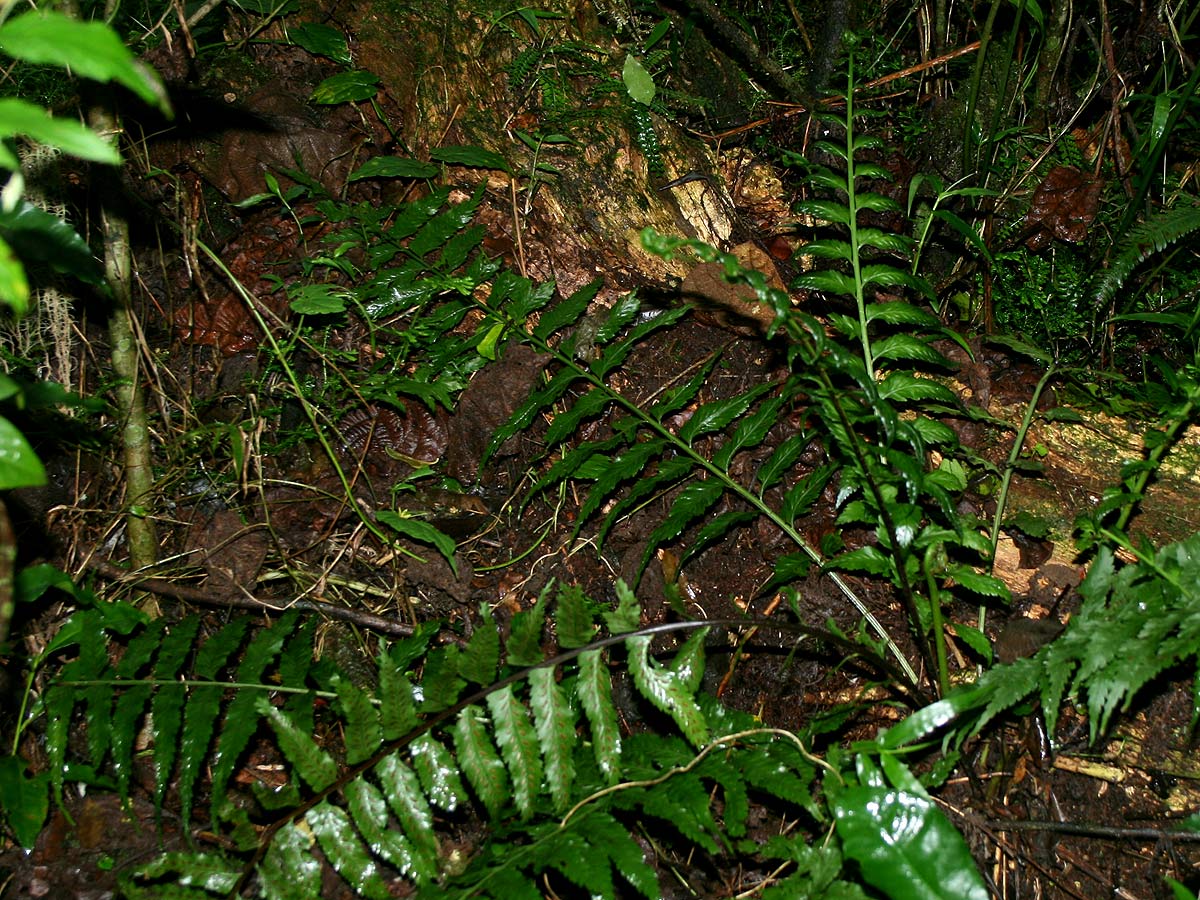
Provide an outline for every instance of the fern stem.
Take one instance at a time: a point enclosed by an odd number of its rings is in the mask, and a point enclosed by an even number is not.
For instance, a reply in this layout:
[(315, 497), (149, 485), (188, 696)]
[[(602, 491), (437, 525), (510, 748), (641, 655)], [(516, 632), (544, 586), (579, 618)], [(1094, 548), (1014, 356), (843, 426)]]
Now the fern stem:
[[(777, 527), (818, 566), (825, 567), (826, 560), (798, 531), (764, 500), (732, 478), (728, 473), (681, 440), (666, 427), (647, 414), (638, 403), (614, 391), (599, 377), (578, 365), (574, 359), (504, 316), (505, 325), (522, 331), (523, 338), (541, 351), (551, 355), (593, 386), (605, 392), (611, 399), (668, 442), (680, 453), (689, 458), (694, 464), (718, 479), (730, 490), (767, 518)], [(839, 574), (831, 571), (824, 571), (826, 575), (849, 601), (880, 639), (884, 641), (908, 679), (915, 683), (918, 679), (916, 673), (890, 634)], [(502, 312), (480, 303), (480, 308), (491, 317), (502, 316)]]
[(873, 353), (869, 332), (869, 325), (866, 313), (866, 301), (862, 273), (862, 266), (857, 221), (859, 207), (856, 186), (857, 174), (854, 132), (854, 58), (851, 52), (848, 64), (849, 70), (846, 97), (846, 158), (847, 172), (846, 177), (850, 260), (854, 282), (860, 344), (868, 379), (874, 380), (875, 375)]

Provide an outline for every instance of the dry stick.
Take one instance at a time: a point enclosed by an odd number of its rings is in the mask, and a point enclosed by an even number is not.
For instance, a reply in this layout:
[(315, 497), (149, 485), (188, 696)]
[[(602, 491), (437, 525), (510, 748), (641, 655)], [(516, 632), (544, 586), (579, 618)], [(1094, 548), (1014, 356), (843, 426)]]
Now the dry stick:
[(210, 606), (239, 608), (260, 612), (283, 612), (289, 609), (322, 614), (330, 618), (352, 623), (361, 627), (393, 636), (406, 637), (416, 633), (413, 626), (378, 615), (317, 600), (295, 600), (279, 606), (248, 594), (219, 596), (201, 589), (173, 583), (164, 579), (140, 576), (103, 560), (90, 560), (86, 566), (106, 578), (132, 585), (140, 589), (177, 600)]

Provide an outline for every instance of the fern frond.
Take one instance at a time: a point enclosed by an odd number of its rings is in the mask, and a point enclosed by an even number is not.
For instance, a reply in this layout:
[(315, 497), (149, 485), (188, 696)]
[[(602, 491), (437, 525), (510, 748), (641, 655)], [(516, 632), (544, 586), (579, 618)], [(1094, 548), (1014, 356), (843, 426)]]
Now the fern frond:
[(1092, 287), (1092, 294), (1099, 306), (1104, 309), (1113, 299), (1136, 267), (1146, 259), (1200, 229), (1200, 206), (1177, 206), (1154, 214), (1143, 223), (1129, 230), (1123, 238), (1109, 267), (1098, 276)]

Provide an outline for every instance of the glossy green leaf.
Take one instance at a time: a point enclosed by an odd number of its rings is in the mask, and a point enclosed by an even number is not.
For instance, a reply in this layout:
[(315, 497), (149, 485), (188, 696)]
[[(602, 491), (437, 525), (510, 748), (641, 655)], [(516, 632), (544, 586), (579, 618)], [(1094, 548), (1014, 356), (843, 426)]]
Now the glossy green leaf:
[(49, 809), (48, 776), (44, 773), (30, 777), (24, 775), (28, 764), (17, 756), (0, 756), (0, 812), (20, 845), (27, 850), (32, 850), (45, 822)]
[(339, 874), (361, 895), (373, 900), (389, 900), (392, 896), (381, 876), (377, 865), (372, 859), (346, 812), (342, 809), (323, 800), (306, 814), (305, 820), (315, 835), (325, 856)]
[(297, 728), (292, 721), (265, 698), (260, 696), (258, 706), (260, 714), (267, 718), (275, 731), (279, 746), (284, 756), (308, 785), (315, 791), (320, 791), (330, 786), (338, 775), (337, 764), (327, 753), (315, 744), (311, 735)]
[(431, 803), (451, 813), (461, 804), (466, 802), (467, 795), (462, 783), (453, 757), (442, 743), (426, 733), (411, 744), (411, 759), (422, 789)]
[(101, 82), (115, 81), (133, 92), (146, 103), (169, 113), (170, 107), (160, 80), (150, 67), (135, 58), (114, 30), (102, 22), (83, 22), (55, 12), (29, 12), (8, 20), (0, 29), (0, 52), (29, 63), (51, 65), (67, 69), (77, 76)]
[(345, 35), (339, 30), (324, 24), (308, 22), (289, 27), (286, 32), (288, 39), (312, 54), (326, 57), (344, 66), (350, 66), (352, 61)]
[(591, 613), (588, 606), (589, 602), (578, 584), (565, 584), (559, 590), (554, 613), (556, 632), (560, 646), (566, 650), (586, 645), (594, 639), (596, 631)]
[(320, 895), (322, 864), (318, 854), (312, 852), (315, 840), (311, 831), (288, 822), (277, 832), (258, 868), (258, 872), (263, 894), (269, 900), (307, 900)]
[(865, 785), (846, 789), (833, 798), (832, 803), (845, 856), (858, 862), (864, 879), (893, 900), (988, 900), (989, 895), (964, 839), (932, 800), (900, 790)]
[(352, 780), (343, 788), (350, 816), (370, 851), (392, 865), (404, 876), (419, 881), (424, 880), (424, 874), (416, 858), (416, 852), (412, 843), (402, 831), (395, 828), (389, 818), (386, 800), (379, 789), (367, 779), (359, 777)]
[(622, 72), (622, 78), (631, 99), (640, 104), (647, 105), (653, 102), (656, 92), (656, 88), (653, 78), (638, 59), (631, 54), (627, 54), (625, 60)]
[(456, 544), (454, 539), (427, 522), (407, 514), (390, 510), (381, 510), (376, 513), (377, 520), (400, 534), (420, 542), (431, 544), (438, 550), (457, 576)]
[(428, 179), (436, 177), (440, 171), (438, 166), (405, 157), (379, 156), (369, 160), (349, 175), (348, 180), (352, 181), (376, 177), (393, 178), (409, 178)]
[(380, 78), (369, 71), (354, 70), (336, 74), (322, 81), (313, 92), (311, 98), (313, 102), (324, 105), (331, 105), (343, 103), (364, 101), (375, 97), (379, 90)]
[(7, 241), (0, 237), (0, 302), (9, 307), (18, 318), (23, 316), (29, 311), (30, 289), (24, 266)]
[(46, 476), (44, 468), (39, 458), (22, 433), (6, 418), (0, 415), (0, 490), (38, 486), (46, 483)]
[(65, 219), (48, 213), (25, 201), (21, 201), (13, 210), (0, 210), (0, 233), (21, 261), (46, 263), (55, 271), (93, 285), (101, 284), (104, 280), (103, 270), (88, 244)]
[(394, 754), (380, 761), (374, 769), (389, 806), (399, 822), (402, 829), (413, 845), (414, 877), (425, 880), (434, 878), (438, 871), (438, 842), (433, 823), (433, 814), (426, 797), (422, 792), (419, 777)]
[(494, 733), (511, 780), (515, 805), (523, 818), (530, 817), (542, 781), (543, 765), (534, 727), (530, 719), (529, 711), (517, 697), (512, 685), (508, 685), (487, 695), (487, 705), (492, 717)]
[(459, 713), (453, 731), (455, 750), (463, 772), (491, 818), (498, 819), (511, 795), (508, 784), (507, 771), (492, 741), (483, 709), (477, 705), (469, 705)]
[(465, 146), (448, 146), (435, 148), (430, 151), (431, 158), (450, 164), (476, 168), (495, 169), (507, 172), (511, 171), (508, 162), (499, 153), (477, 146), (467, 145)]

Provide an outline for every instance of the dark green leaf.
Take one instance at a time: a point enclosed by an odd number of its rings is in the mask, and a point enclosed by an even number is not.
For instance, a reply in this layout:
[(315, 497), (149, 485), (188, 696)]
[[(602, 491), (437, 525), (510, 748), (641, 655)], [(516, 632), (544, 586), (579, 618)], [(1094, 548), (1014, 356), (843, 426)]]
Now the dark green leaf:
[(113, 29), (99, 21), (80, 21), (56, 12), (31, 12), (9, 19), (0, 29), (0, 52), (29, 63), (51, 65), (70, 70), (74, 75), (105, 83), (115, 81), (135, 93), (141, 100), (169, 114), (170, 107), (160, 80), (151, 68), (135, 58)]
[(27, 778), (24, 773), (28, 763), (18, 757), (5, 756), (0, 758), (0, 810), (17, 841), (27, 850), (31, 850), (44, 825), (49, 808), (48, 776), (44, 773)]
[(378, 94), (380, 78), (369, 71), (355, 70), (336, 74), (322, 81), (313, 92), (311, 99), (317, 104), (328, 105), (369, 100)]
[(287, 28), (287, 37), (294, 43), (312, 54), (326, 57), (344, 66), (351, 65), (352, 60), (345, 36), (342, 32), (328, 25), (309, 22)]
[(411, 178), (428, 179), (436, 177), (440, 171), (437, 166), (409, 158), (402, 157), (380, 156), (369, 160), (349, 175), (348, 180), (352, 181), (376, 177), (393, 178)]
[(47, 263), (58, 273), (76, 278), (88, 284), (96, 285), (104, 282), (103, 270), (88, 244), (65, 219), (46, 212), (26, 201), (20, 201), (14, 209), (6, 211), (0, 210), (0, 233), (22, 261)]
[(511, 171), (506, 160), (499, 154), (481, 147), (480, 146), (451, 146), (435, 148), (430, 151), (431, 158), (454, 165), (490, 169), (497, 169), (507, 172)]

